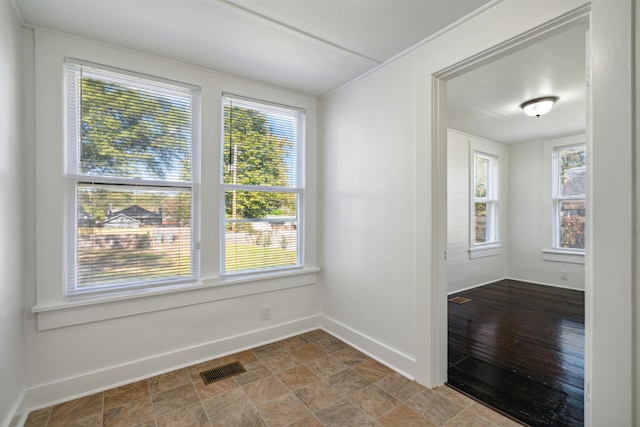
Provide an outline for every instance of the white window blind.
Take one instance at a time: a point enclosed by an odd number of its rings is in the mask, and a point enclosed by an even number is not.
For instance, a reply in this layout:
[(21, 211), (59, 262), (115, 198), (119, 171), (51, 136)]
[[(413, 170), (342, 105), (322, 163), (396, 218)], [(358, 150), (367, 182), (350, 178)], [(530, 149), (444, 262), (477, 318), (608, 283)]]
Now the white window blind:
[(221, 248), (222, 258), (222, 274), (241, 273), (303, 266), (302, 218), (304, 194), (303, 170), (304, 142), (304, 112), (297, 109), (229, 96), (223, 96), (223, 113), (224, 131), (222, 147), (221, 188), (224, 243)]
[(585, 231), (586, 155), (585, 144), (575, 146), (563, 146), (555, 148), (553, 154), (553, 182), (554, 238), (553, 249), (584, 251), (585, 247)]
[(66, 102), (67, 252), (66, 291), (71, 295), (177, 283), (194, 280), (197, 276), (197, 195), (195, 190), (198, 177), (198, 122), (199, 90), (194, 87), (78, 61), (67, 60)]

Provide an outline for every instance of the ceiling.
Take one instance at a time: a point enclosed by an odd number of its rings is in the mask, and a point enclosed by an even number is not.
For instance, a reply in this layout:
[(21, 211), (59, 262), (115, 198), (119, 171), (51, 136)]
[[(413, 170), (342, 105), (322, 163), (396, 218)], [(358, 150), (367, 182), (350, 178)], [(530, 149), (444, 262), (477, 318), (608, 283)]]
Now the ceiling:
[[(397, 55), (479, 10), (496, 4), (497, 0), (12, 0), (25, 26), (47, 28), (165, 57), (315, 96), (323, 96), (382, 64)], [(585, 27), (577, 27), (541, 41), (460, 76), (448, 82), (448, 127), (504, 143), (516, 142), (580, 132), (585, 129)], [(524, 100), (546, 95), (559, 95), (560, 99), (552, 112), (539, 118), (526, 117), (518, 107)]]
[(308, 94), (322, 96), (361, 75), (489, 3), (492, 0), (10, 0), (15, 3), (25, 25), (52, 29), (166, 57)]
[[(447, 82), (447, 97), (448, 101), (447, 124), (449, 128), (504, 143), (512, 143), (574, 134), (584, 132), (586, 115), (585, 50), (585, 38), (586, 24), (572, 28), (528, 46)], [(560, 97), (552, 111), (538, 118), (526, 116), (518, 106), (526, 100), (550, 95)]]

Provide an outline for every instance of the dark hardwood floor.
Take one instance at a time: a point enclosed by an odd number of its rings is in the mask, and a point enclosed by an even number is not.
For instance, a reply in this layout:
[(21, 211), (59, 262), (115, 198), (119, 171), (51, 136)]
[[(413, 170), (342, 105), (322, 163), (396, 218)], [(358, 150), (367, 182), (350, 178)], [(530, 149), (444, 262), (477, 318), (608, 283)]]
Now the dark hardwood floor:
[(584, 424), (584, 292), (509, 280), (494, 283), (458, 293), (449, 297), (461, 296), (472, 300), (464, 304), (448, 303), (448, 384), (522, 422), (534, 426), (579, 426)]

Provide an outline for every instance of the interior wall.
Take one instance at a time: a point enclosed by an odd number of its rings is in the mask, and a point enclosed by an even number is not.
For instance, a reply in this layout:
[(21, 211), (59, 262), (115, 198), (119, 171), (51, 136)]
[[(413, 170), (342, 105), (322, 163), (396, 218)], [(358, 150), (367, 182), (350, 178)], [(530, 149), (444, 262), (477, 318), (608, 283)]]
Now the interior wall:
[(319, 205), (322, 220), (323, 310), (330, 328), (352, 342), (406, 371), (413, 369), (415, 353), (415, 223), (416, 219), (415, 194), (415, 115), (411, 112), (416, 98), (413, 55), (408, 55), (321, 101), (323, 163), (319, 173), (323, 188)]
[(587, 152), (593, 160), (587, 184), (588, 194), (593, 202), (587, 205), (587, 214), (595, 226), (587, 230), (586, 249), (586, 344), (585, 355), (587, 416), (594, 426), (610, 424), (629, 425), (633, 423), (633, 398), (640, 390), (634, 389), (633, 376), (638, 359), (634, 347), (640, 338), (640, 330), (633, 329), (633, 319), (638, 313), (638, 307), (633, 304), (633, 296), (637, 289), (634, 272), (637, 268), (634, 257), (638, 249), (633, 239), (634, 215), (634, 200), (639, 191), (634, 184), (633, 154), (637, 151), (637, 142), (634, 138), (634, 107), (638, 100), (633, 85), (634, 71), (637, 66), (637, 58), (633, 56), (634, 12), (637, 2), (626, 0), (592, 0), (590, 81), (591, 98), (591, 132), (587, 142)]
[(23, 337), (24, 276), (23, 249), (23, 234), (24, 226), (22, 218), (23, 204), (23, 154), (22, 150), (23, 136), (23, 113), (22, 31), (21, 24), (11, 8), (8, 1), (0, 1), (0, 94), (0, 174), (0, 237), (0, 303), (0, 425), (9, 425), (25, 389), (24, 370), (25, 349)]
[[(447, 203), (433, 194), (447, 193), (438, 186), (446, 180), (431, 157), (442, 158), (438, 147), (433, 147), (434, 121), (439, 120), (433, 109), (434, 75), (586, 4), (582, 1), (526, 2), (503, 0), (481, 14), (422, 45), (410, 54), (375, 71), (323, 99), (324, 152), (322, 169), (324, 216), (323, 239), (324, 309), (327, 315), (348, 325), (353, 336), (358, 335), (373, 348), (377, 344), (416, 355), (414, 367), (409, 373), (428, 384), (437, 384), (446, 374), (446, 312), (441, 303), (446, 297), (446, 279), (441, 281), (441, 270), (446, 271), (443, 254), (432, 252), (440, 249), (441, 230), (430, 226), (445, 223), (440, 220)], [(633, 225), (629, 216), (630, 186), (615, 185), (606, 176), (618, 174), (627, 182), (631, 182), (631, 168), (627, 161), (614, 165), (613, 154), (630, 156), (632, 125), (626, 112), (630, 110), (629, 49), (631, 45), (629, 0), (595, 0), (589, 4), (593, 9), (592, 31), (594, 71), (593, 78), (594, 121), (594, 139), (614, 144), (623, 154), (614, 151), (601, 158), (604, 143), (595, 154), (600, 160), (593, 168), (593, 178), (600, 183), (593, 192), (598, 221), (612, 220), (616, 227), (606, 226), (594, 234), (594, 241), (603, 243), (593, 264), (593, 300), (587, 299), (588, 313), (599, 326), (587, 325), (595, 338), (588, 342), (593, 370), (587, 372), (591, 394), (587, 415), (597, 425), (612, 423), (629, 426), (632, 410), (630, 384), (632, 344), (637, 337), (622, 332), (622, 341), (611, 331), (630, 331), (631, 325), (629, 237), (623, 237)], [(391, 212), (386, 200), (405, 202), (394, 207), (402, 214), (415, 208), (409, 218), (416, 218), (413, 224), (405, 224), (400, 220), (385, 224), (361, 220)], [(392, 266), (412, 267), (407, 260), (410, 251), (397, 244), (382, 250), (377, 244), (395, 236), (405, 239), (407, 247), (412, 246), (416, 257), (413, 271), (399, 271)], [(623, 196), (623, 214), (616, 222), (609, 207), (616, 204), (613, 197)], [(612, 288), (606, 273), (620, 280)], [(614, 402), (619, 395), (615, 383), (622, 384), (622, 397)], [(624, 244), (622, 249), (614, 243), (614, 237)], [(384, 164), (394, 174), (378, 169)], [(399, 276), (390, 277), (389, 271), (400, 272)], [(416, 77), (415, 87), (406, 80)], [(382, 152), (387, 162), (379, 161)], [(358, 209), (340, 209), (351, 205)], [(406, 191), (413, 185), (415, 193)]]
[(437, 325), (446, 324), (446, 309), (433, 310), (446, 289), (440, 289), (434, 275), (440, 274), (433, 264), (438, 229), (431, 228), (440, 212), (435, 211), (432, 198), (435, 191), (432, 166), (433, 146), (432, 75), (584, 4), (578, 0), (541, 5), (514, 1), (504, 1), (447, 32), (426, 42), (412, 52), (381, 67), (322, 99), (322, 159), (320, 177), (323, 189), (320, 203), (322, 220), (323, 309), (331, 331), (337, 331), (364, 349), (376, 354), (387, 352), (382, 358), (428, 385), (436, 385), (445, 379), (438, 367), (446, 365), (446, 336), (443, 343)]
[[(26, 371), (27, 394), (22, 403), (22, 409), (33, 409), (174, 369), (319, 327), (319, 292), (315, 270), (233, 283), (218, 282), (219, 248), (219, 195), (217, 186), (201, 193), (202, 211), (207, 213), (202, 221), (202, 233), (208, 243), (201, 245), (202, 274), (209, 282), (191, 289), (101, 301), (71, 301), (59, 299), (63, 281), (60, 255), (64, 238), (62, 228), (50, 224), (61, 224), (64, 210), (61, 186), (63, 162), (63, 120), (62, 107), (64, 57), (71, 57), (193, 84), (202, 88), (201, 149), (203, 158), (217, 165), (202, 168), (202, 182), (215, 183), (219, 179), (217, 161), (220, 155), (221, 97), (224, 92), (305, 108), (307, 115), (307, 140), (308, 160), (306, 167), (309, 202), (304, 216), (308, 226), (306, 259), (309, 267), (315, 267), (315, 165), (316, 99), (287, 91), (153, 56), (58, 33), (37, 29), (35, 40), (35, 73), (36, 103), (30, 117), (35, 127), (35, 147), (27, 174), (35, 197), (27, 212), (35, 212), (35, 242), (27, 241), (28, 271), (38, 271), (26, 284), (26, 307), (30, 310), (35, 306), (36, 313), (29, 316), (25, 327), (26, 355), (20, 351), (10, 354), (16, 360), (14, 365), (7, 365), (12, 375)], [(15, 225), (20, 216), (6, 218), (7, 236), (19, 237)], [(4, 199), (10, 206), (19, 196), (18, 189), (12, 187)], [(261, 320), (261, 305), (271, 305), (271, 320)], [(23, 302), (16, 297), (9, 301), (13, 318)], [(13, 261), (13, 265), (21, 265), (14, 259), (15, 247), (11, 246), (2, 262)], [(20, 276), (13, 275), (10, 286), (19, 286)], [(7, 325), (14, 329), (19, 326), (15, 319)], [(3, 245), (16, 243), (3, 238)], [(3, 210), (3, 214), (13, 214), (13, 210)], [(17, 361), (25, 361), (24, 370)]]
[[(448, 216), (447, 220), (448, 238), (447, 258), (448, 292), (451, 293), (506, 278), (585, 291), (585, 271), (584, 264), (543, 259), (543, 234), (545, 230), (544, 221), (550, 221), (550, 213), (545, 211), (543, 200), (547, 195), (544, 189), (544, 142), (540, 140), (509, 144), (502, 144), (471, 135), (449, 130), (447, 141)], [(504, 152), (503, 172), (500, 182), (503, 186), (504, 197), (500, 200), (503, 234), (501, 254), (482, 258), (469, 259), (469, 188), (470, 182), (469, 145), (472, 140), (483, 141), (496, 147)], [(561, 272), (566, 272), (565, 280)]]
[(635, 284), (633, 292), (635, 295), (635, 307), (637, 308), (634, 314), (635, 328), (636, 333), (634, 367), (635, 371), (634, 388), (634, 425), (640, 425), (640, 308), (640, 267), (640, 228), (640, 147), (638, 147), (640, 138), (640, 68), (637, 64), (637, 58), (640, 58), (640, 9), (636, 4), (634, 20), (635, 28), (635, 50), (634, 54), (636, 59), (635, 72), (635, 87), (636, 91), (635, 104), (635, 157), (634, 161), (635, 171), (635, 234), (634, 238), (635, 244)]
[[(452, 293), (505, 278), (507, 274), (509, 251), (507, 225), (509, 221), (507, 210), (509, 203), (508, 184), (510, 180), (508, 147), (503, 144), (455, 131), (449, 130), (447, 134), (447, 214), (447, 234), (448, 238), (447, 253), (448, 293)], [(474, 252), (474, 258), (470, 258), (470, 183), (471, 175), (470, 152), (472, 143), (486, 145), (485, 153), (499, 155), (500, 160), (499, 183), (499, 206), (498, 211), (500, 248), (489, 249), (491, 255), (482, 256), (482, 250)]]
[[(584, 264), (543, 260), (542, 256), (544, 221), (550, 221), (550, 213), (543, 210), (543, 199), (546, 195), (543, 187), (544, 179), (543, 155), (544, 141), (529, 141), (509, 145), (509, 230), (509, 252), (508, 277), (514, 279), (580, 290), (585, 290), (585, 271)], [(566, 271), (567, 279), (562, 279), (561, 271)]]

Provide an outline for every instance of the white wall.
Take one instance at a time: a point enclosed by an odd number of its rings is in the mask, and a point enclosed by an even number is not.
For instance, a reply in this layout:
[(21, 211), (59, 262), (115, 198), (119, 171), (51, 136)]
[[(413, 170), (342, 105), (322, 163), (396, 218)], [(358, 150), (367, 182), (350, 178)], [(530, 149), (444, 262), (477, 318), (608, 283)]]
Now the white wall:
[[(580, 290), (585, 290), (585, 271), (583, 263), (568, 262), (544, 259), (542, 251), (545, 246), (543, 236), (546, 231), (545, 221), (550, 221), (550, 213), (545, 209), (544, 198), (550, 196), (544, 190), (545, 181), (544, 154), (544, 141), (531, 141), (507, 145), (485, 140), (479, 137), (450, 130), (447, 135), (447, 179), (448, 183), (447, 232), (448, 237), (447, 258), (448, 292), (451, 293), (504, 278)], [(500, 182), (503, 187), (500, 203), (502, 218), (502, 250), (499, 255), (482, 258), (469, 259), (468, 253), (469, 241), (469, 143), (474, 140), (488, 144), (503, 152), (503, 171)], [(567, 279), (562, 279), (561, 271), (566, 271)]]
[[(544, 221), (550, 221), (550, 213), (543, 208), (543, 199), (549, 195), (543, 190), (544, 177), (543, 156), (544, 141), (530, 141), (509, 145), (509, 236), (509, 255), (508, 274), (509, 278), (581, 290), (585, 290), (585, 273), (584, 264), (544, 260), (542, 255), (544, 226)], [(567, 271), (567, 279), (561, 279), (561, 270)]]
[[(640, 267), (640, 173), (636, 172), (640, 170), (640, 151), (638, 148), (638, 141), (640, 141), (640, 96), (637, 95), (640, 90), (640, 67), (636, 66), (635, 71), (636, 98), (635, 99), (635, 140), (636, 146), (634, 164), (636, 173), (635, 177), (635, 234), (634, 238), (636, 251), (635, 252), (635, 265)], [(640, 425), (640, 337), (635, 342), (635, 393), (634, 406), (635, 410), (634, 417), (634, 425)], [(635, 59), (640, 58), (640, 9), (636, 5), (634, 18), (635, 28)], [(635, 307), (640, 307), (640, 268), (635, 268)], [(640, 310), (637, 309), (635, 313), (635, 330), (640, 331)], [(640, 334), (638, 331), (636, 337)]]
[(635, 330), (632, 323), (639, 310), (632, 298), (640, 289), (633, 275), (637, 267), (633, 255), (638, 249), (633, 239), (634, 211), (634, 200), (639, 194), (634, 182), (633, 155), (638, 150), (634, 134), (633, 107), (638, 100), (632, 84), (638, 61), (634, 56), (631, 43), (634, 31), (633, 12), (638, 3), (625, 0), (593, 0), (592, 4), (591, 39), (591, 139), (587, 141), (587, 153), (592, 160), (591, 174), (587, 174), (588, 197), (593, 203), (587, 203), (587, 216), (592, 219), (593, 227), (587, 227), (586, 244), (586, 357), (587, 399), (586, 414), (594, 426), (613, 424), (630, 426), (633, 422), (633, 399), (640, 389), (634, 389), (633, 376), (640, 357), (633, 350), (640, 337), (640, 330)]
[[(25, 211), (35, 213), (35, 241), (27, 241), (28, 270), (38, 272), (26, 284), (26, 306), (34, 311), (26, 325), (26, 360), (21, 353), (11, 356), (25, 360), (27, 393), (22, 403), (23, 410), (37, 408), (151, 375), (318, 327), (320, 307), (315, 265), (316, 102), (313, 98), (153, 56), (70, 36), (38, 29), (35, 38), (35, 147), (28, 172), (35, 197)], [(67, 300), (61, 293), (63, 281), (63, 227), (54, 225), (63, 223), (64, 204), (63, 149), (63, 82), (64, 60), (66, 56), (197, 85), (202, 88), (202, 159), (207, 162), (202, 168), (201, 216), (202, 232), (201, 257), (202, 283), (172, 292), (140, 293), (99, 300)], [(218, 277), (219, 269), (219, 174), (221, 98), (223, 92), (304, 108), (307, 113), (307, 202), (305, 217), (307, 245), (305, 255), (307, 271), (230, 282)], [(261, 321), (261, 305), (271, 304), (272, 319)], [(11, 305), (13, 310), (22, 305), (15, 301)], [(12, 225), (10, 232), (17, 233)]]
[[(415, 213), (415, 115), (407, 114), (415, 103), (415, 77), (411, 54), (323, 100), (323, 120), (322, 169), (319, 174), (322, 178), (322, 195), (320, 200), (323, 236), (321, 256), (323, 267), (323, 311), (329, 322), (348, 326), (341, 334), (362, 346), (368, 345), (357, 341), (359, 336), (370, 339), (368, 350), (386, 356), (387, 361), (404, 370), (410, 369), (415, 352)], [(375, 345), (376, 340), (393, 350), (389, 354)]]
[(8, 1), (2, 0), (0, 4), (0, 94), (0, 174), (0, 251), (0, 426), (8, 425), (15, 413), (25, 387), (24, 372), (24, 361), (25, 355), (23, 335), (24, 278), (23, 247), (23, 237), (24, 226), (22, 218), (23, 204), (23, 173), (22, 169), (23, 119), (22, 41), (22, 28)]
[[(447, 259), (448, 293), (452, 293), (505, 278), (507, 273), (509, 251), (507, 226), (509, 221), (507, 210), (509, 203), (508, 184), (510, 180), (508, 167), (509, 161), (508, 148), (503, 144), (455, 131), (449, 130), (447, 134), (447, 180), (448, 190), (447, 215)], [(469, 246), (470, 242), (470, 172), (470, 147), (472, 143), (486, 146), (483, 152), (498, 155), (500, 160), (499, 173), (499, 203), (498, 207), (500, 248), (475, 251), (474, 258), (470, 258)]]
[[(335, 322), (327, 327), (340, 332), (370, 351), (385, 349), (390, 355), (406, 355), (404, 369), (426, 384), (438, 384), (446, 371), (446, 277), (442, 281), (441, 252), (447, 244), (441, 237), (442, 212), (446, 210), (446, 199), (442, 201), (440, 182), (447, 180), (431, 157), (442, 158), (438, 147), (434, 147), (433, 75), (550, 21), (585, 4), (581, 1), (527, 2), (504, 0), (476, 17), (420, 46), (408, 55), (385, 66), (322, 100), (323, 115), (322, 214), (324, 313)], [(588, 340), (587, 379), (592, 393), (586, 416), (596, 425), (630, 425), (632, 383), (631, 343), (639, 337), (631, 336), (632, 284), (629, 236), (631, 187), (606, 178), (608, 174), (621, 176), (625, 183), (631, 183), (631, 167), (626, 160), (616, 166), (602, 144), (598, 149), (599, 162), (593, 166), (593, 178), (600, 183), (593, 189), (594, 221), (602, 222), (587, 251), (600, 244), (593, 260), (591, 299), (587, 298), (587, 316), (594, 316), (587, 329), (594, 337)], [(593, 121), (594, 138), (614, 144), (627, 160), (631, 154), (630, 51), (630, 0), (594, 0), (593, 4), (593, 101), (598, 104)], [(614, 196), (622, 196), (622, 215), (615, 220), (609, 206), (615, 205)], [(609, 274), (618, 282), (612, 286), (604, 275)], [(605, 88), (614, 89), (615, 96)], [(623, 247), (614, 244), (619, 239)]]

